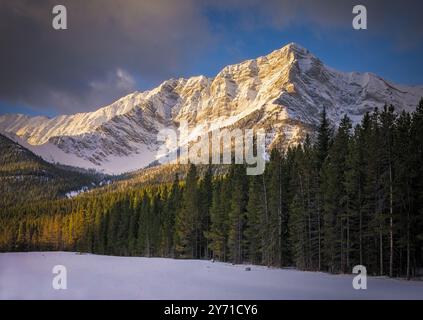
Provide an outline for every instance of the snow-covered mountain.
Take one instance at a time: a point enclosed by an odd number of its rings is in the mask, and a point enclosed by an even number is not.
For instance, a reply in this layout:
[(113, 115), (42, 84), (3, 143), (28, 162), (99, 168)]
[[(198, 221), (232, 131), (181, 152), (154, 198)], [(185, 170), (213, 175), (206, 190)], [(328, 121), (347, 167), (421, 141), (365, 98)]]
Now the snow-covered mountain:
[(288, 145), (298, 143), (308, 132), (312, 132), (318, 122), (321, 111), (325, 107), (331, 121), (336, 124), (345, 113), (355, 122), (359, 121), (364, 113), (387, 103), (396, 106), (397, 110), (413, 110), (423, 95), (423, 86), (411, 87), (394, 84), (370, 73), (343, 73), (326, 66), (306, 49), (292, 43), (265, 56), (226, 67), (214, 78), (199, 76), (186, 79), (170, 79), (153, 90), (133, 93), (113, 103), (94, 112), (59, 116), (53, 118), (12, 115), (0, 116), (0, 132), (7, 135), (42, 157), (47, 161), (88, 168), (93, 168), (106, 173), (120, 173), (144, 167), (155, 160), (158, 148), (157, 134), (161, 128), (176, 128), (182, 120), (188, 121), (191, 132), (202, 132), (224, 127), (233, 128), (264, 128), (268, 135), (268, 147), (277, 144)]

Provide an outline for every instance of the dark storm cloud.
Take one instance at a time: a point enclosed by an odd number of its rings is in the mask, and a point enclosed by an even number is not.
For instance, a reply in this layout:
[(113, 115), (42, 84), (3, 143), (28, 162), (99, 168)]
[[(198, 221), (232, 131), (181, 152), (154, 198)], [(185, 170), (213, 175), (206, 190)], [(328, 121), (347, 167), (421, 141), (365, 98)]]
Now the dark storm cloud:
[[(221, 12), (229, 12), (238, 22), (238, 27), (244, 30), (268, 27), (280, 30), (290, 26), (303, 25), (312, 30), (339, 29), (351, 28), (353, 4), (365, 4), (368, 10), (369, 34), (389, 38), (396, 43), (397, 47), (409, 49), (422, 43), (423, 37), (422, 1), (328, 0), (313, 1), (309, 0), (235, 0), (217, 1), (195, 0), (2, 0), (0, 4), (0, 103), (24, 105), (42, 110), (53, 109), (61, 113), (72, 113), (94, 109), (138, 88), (140, 82), (154, 83), (172, 76), (182, 75), (189, 70), (192, 62), (207, 58), (207, 51), (229, 34), (236, 34), (236, 30), (226, 27), (216, 28), (212, 17), (206, 13), (211, 9)], [(52, 7), (57, 4), (64, 4), (68, 10), (68, 30), (57, 31), (52, 28)]]
[[(95, 108), (136, 89), (135, 75), (150, 81), (181, 72), (190, 58), (190, 53), (194, 55), (203, 49), (210, 40), (206, 25), (193, 1), (184, 1), (163, 0), (147, 1), (127, 0), (123, 1), (109, 0), (70, 0), (52, 1), (15, 0), (0, 2), (0, 37), (1, 41), (0, 60), (0, 100), (43, 108), (48, 106), (56, 108), (61, 112), (75, 112)], [(52, 28), (52, 7), (57, 4), (62, 4), (66, 6), (68, 14), (68, 30), (58, 31)]]
[(281, 29), (291, 26), (305, 25), (310, 29), (316, 28), (323, 29), (347, 28), (351, 29), (353, 15), (352, 8), (356, 5), (363, 5), (367, 8), (368, 20), (368, 28), (367, 32), (377, 36), (389, 37), (399, 45), (405, 48), (410, 48), (421, 44), (423, 40), (423, 20), (421, 16), (423, 9), (423, 1), (418, 0), (301, 0), (228, 0), (212, 2), (206, 1), (210, 7), (221, 10), (238, 11), (240, 18), (239, 28), (252, 29), (266, 26)]

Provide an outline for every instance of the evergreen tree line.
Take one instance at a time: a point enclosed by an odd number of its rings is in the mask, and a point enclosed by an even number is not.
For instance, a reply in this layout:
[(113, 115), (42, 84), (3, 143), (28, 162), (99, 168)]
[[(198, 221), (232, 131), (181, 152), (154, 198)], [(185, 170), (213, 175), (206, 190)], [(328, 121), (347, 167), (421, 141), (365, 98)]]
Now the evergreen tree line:
[(101, 254), (206, 259), (240, 263), (246, 262), (278, 267), (293, 266), (303, 270), (316, 270), (337, 273), (350, 272), (355, 265), (365, 265), (369, 274), (412, 277), (423, 264), (423, 171), (421, 163), (423, 156), (423, 100), (414, 112), (396, 114), (392, 106), (366, 114), (359, 125), (354, 128), (346, 115), (335, 132), (330, 126), (324, 111), (314, 144), (309, 136), (302, 144), (282, 152), (275, 148), (271, 152), (264, 174), (256, 176), (247, 176), (245, 165), (232, 165), (226, 175), (214, 175), (211, 165), (203, 175), (198, 174), (196, 166), (190, 165), (185, 181), (179, 181), (177, 174), (173, 183), (147, 186), (110, 192), (94, 192), (71, 199), (29, 204), (4, 210), (0, 216), (0, 251), (52, 250), (65, 250), (89, 252)]

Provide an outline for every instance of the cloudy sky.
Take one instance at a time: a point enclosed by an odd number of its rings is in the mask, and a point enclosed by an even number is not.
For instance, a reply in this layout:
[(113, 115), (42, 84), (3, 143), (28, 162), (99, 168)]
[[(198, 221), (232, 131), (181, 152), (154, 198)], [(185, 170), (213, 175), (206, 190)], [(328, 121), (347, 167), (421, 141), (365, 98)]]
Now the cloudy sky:
[[(0, 0), (0, 113), (20, 113), (51, 116), (94, 110), (132, 91), (148, 89), (171, 77), (185, 77), (201, 74), (213, 76), (224, 66), (266, 54), (290, 42), (296, 42), (307, 48), (327, 64), (342, 71), (371, 71), (397, 83), (423, 85), (423, 2), (418, 0), (387, 1), (369, 0), (352, 1), (308, 0), (176, 0)], [(368, 12), (368, 30), (357, 31), (352, 28), (352, 7), (357, 4), (365, 4)], [(68, 29), (57, 31), (52, 28), (52, 8), (58, 4), (66, 5), (68, 15)]]

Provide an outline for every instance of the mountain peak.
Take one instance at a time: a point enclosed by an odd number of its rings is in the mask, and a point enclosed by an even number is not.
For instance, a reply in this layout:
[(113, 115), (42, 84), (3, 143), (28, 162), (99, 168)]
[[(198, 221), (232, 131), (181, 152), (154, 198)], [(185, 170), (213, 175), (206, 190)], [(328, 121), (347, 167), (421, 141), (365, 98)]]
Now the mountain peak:
[(310, 52), (309, 50), (298, 44), (294, 42), (292, 42), (290, 43), (275, 51), (275, 52), (279, 52), (292, 53), (296, 57), (300, 56), (301, 57), (307, 56), (314, 57)]
[(302, 46), (297, 43), (293, 42), (291, 42), (289, 43), (282, 48), (288, 48), (292, 50), (296, 50), (309, 51), (306, 49)]
[(48, 161), (94, 169), (116, 174), (141, 168), (154, 161), (159, 147), (156, 134), (164, 127), (171, 127), (185, 120), (194, 132), (205, 132), (221, 128), (257, 129), (264, 128), (273, 134), (268, 144), (288, 146), (300, 142), (306, 133), (313, 134), (314, 127), (318, 124), (321, 111), (325, 106), (330, 120), (335, 125), (346, 113), (355, 122), (359, 121), (364, 113), (390, 103), (403, 110), (413, 110), (423, 94), (423, 88), (402, 86), (387, 82), (381, 78), (369, 74), (340, 72), (328, 67), (301, 45), (291, 42), (283, 47), (263, 56), (225, 67), (213, 79), (200, 76), (184, 79), (171, 79), (148, 91), (136, 92), (94, 112), (69, 116), (61, 116), (51, 119), (22, 116), (0, 116), (0, 133), (5, 133), (15, 138), (26, 147)]
[(316, 62), (321, 61), (316, 57), (307, 49), (296, 43), (292, 42), (274, 51), (262, 58), (263, 58), (278, 65), (290, 65), (294, 64), (298, 62), (300, 66), (305, 67), (305, 71), (309, 69), (307, 68)]

